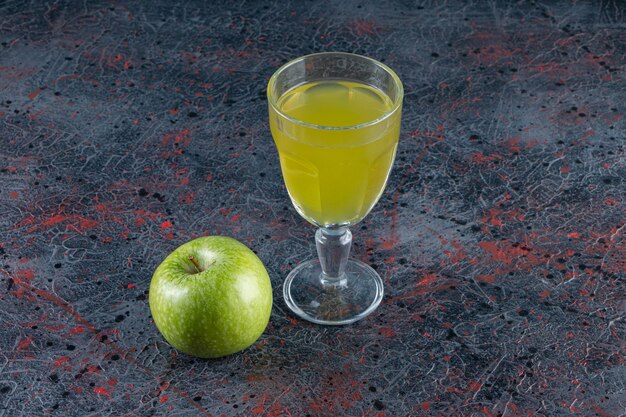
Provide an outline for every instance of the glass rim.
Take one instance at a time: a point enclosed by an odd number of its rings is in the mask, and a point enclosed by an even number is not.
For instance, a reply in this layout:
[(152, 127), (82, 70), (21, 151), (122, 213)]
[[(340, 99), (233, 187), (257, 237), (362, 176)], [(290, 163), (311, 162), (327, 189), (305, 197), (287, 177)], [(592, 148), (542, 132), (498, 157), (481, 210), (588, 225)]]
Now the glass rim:
[[(271, 77), (268, 83), (267, 90), (267, 94), (268, 102), (275, 112), (287, 120), (305, 127), (321, 130), (354, 130), (363, 128), (374, 125), (388, 118), (398, 110), (402, 104), (404, 93), (403, 85), (398, 75), (388, 66), (372, 58), (362, 55), (345, 52), (320, 52), (301, 56), (289, 61), (277, 69)], [(345, 126), (329, 126), (310, 123), (304, 121), (293, 117), (281, 111), (278, 107), (276, 101), (279, 97), (274, 100), (271, 93), (278, 77), (281, 73), (289, 67), (311, 57), (321, 55), (332, 55), (354, 57), (367, 60), (381, 68), (391, 76), (399, 90), (396, 98), (393, 102), (391, 109), (375, 119), (360, 124)]]

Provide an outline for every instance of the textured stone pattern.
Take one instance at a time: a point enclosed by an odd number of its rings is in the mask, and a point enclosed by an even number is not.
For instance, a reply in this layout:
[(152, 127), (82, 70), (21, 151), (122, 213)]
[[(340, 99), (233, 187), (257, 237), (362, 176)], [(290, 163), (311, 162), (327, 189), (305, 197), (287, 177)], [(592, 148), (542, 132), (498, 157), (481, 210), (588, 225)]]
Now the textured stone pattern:
[[(2, 276), (0, 296), (0, 416), (145, 416), (149, 415), (274, 416), (621, 416), (626, 412), (625, 327), (626, 226), (625, 108), (626, 5), (618, 1), (508, 2), (323, 1), (186, 3), (169, 1), (4, 1), (0, 1), (0, 244)], [(314, 255), (313, 228), (296, 214), (283, 187), (276, 151), (268, 129), (265, 90), (268, 77), (287, 60), (314, 51), (350, 51), (381, 59), (397, 71), (406, 87), (402, 135), (396, 162), (387, 189), (371, 214), (354, 229), (354, 256), (371, 264), (384, 278), (386, 295), (379, 309), (364, 321), (346, 327), (328, 328), (302, 322), (288, 312), (282, 298), (282, 281), (291, 268)], [(253, 348), (220, 360), (197, 360), (178, 353), (163, 341), (150, 317), (147, 292), (153, 269), (176, 246), (203, 234), (225, 234), (240, 240), (256, 251), (269, 270), (276, 300), (267, 330)]]

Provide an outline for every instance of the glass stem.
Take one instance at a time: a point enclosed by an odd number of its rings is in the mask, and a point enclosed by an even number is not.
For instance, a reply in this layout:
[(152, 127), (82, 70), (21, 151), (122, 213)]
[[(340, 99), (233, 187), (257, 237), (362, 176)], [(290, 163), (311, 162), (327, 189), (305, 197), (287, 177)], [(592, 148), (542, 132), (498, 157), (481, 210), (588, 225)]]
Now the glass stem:
[(352, 239), (352, 234), (348, 228), (333, 229), (319, 228), (316, 233), (316, 244), (318, 255), (323, 273), (322, 272), (321, 278), (324, 283), (331, 284), (338, 284), (345, 281), (345, 269), (350, 251)]

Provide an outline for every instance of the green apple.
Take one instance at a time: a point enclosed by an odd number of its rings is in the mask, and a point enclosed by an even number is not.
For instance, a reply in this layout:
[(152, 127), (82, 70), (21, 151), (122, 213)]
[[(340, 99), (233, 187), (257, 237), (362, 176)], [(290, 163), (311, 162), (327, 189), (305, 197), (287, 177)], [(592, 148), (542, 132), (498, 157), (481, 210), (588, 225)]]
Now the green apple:
[(149, 302), (152, 315), (157, 327), (166, 340), (175, 348), (187, 354), (204, 358), (215, 358), (241, 351), (255, 342), (264, 331), (268, 323), (272, 306), (272, 289), (268, 274), (262, 262), (247, 246), (232, 238), (220, 236), (210, 236), (196, 239), (183, 244), (168, 255), (155, 271), (150, 285)]

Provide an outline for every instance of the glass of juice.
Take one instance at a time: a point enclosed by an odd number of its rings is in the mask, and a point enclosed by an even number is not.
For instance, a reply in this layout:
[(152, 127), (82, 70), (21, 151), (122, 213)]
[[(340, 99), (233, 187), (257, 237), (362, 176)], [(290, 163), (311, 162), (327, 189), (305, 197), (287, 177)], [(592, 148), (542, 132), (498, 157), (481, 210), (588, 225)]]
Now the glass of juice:
[(289, 274), (284, 283), (283, 292), (286, 303), (293, 312), (304, 319), (320, 324), (335, 325), (352, 323), (370, 314), (381, 302), (383, 295), (383, 280), (369, 265), (349, 257), (352, 235), (349, 228), (363, 219), (378, 201), (384, 189), (395, 157), (400, 131), (403, 87), (399, 77), (387, 66), (370, 58), (354, 54), (333, 52), (313, 54), (298, 58), (282, 66), (269, 80), (268, 93), (270, 127), (279, 154), (281, 169), (288, 193), (295, 208), (300, 215), (318, 228), (315, 236), (318, 258), (298, 264)]

